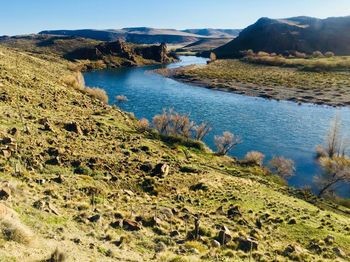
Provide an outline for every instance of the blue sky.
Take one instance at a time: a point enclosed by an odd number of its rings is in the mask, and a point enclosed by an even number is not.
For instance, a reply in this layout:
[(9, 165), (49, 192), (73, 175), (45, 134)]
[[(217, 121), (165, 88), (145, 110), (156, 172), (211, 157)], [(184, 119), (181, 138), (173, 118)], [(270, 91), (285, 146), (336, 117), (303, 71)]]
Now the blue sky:
[(243, 28), (254, 22), (261, 17), (280, 18), (303, 15), (323, 18), (333, 16), (343, 16), (350, 15), (350, 0), (231, 0), (178, 0), (174, 1), (160, 0), (1, 0), (0, 35), (10, 35), (30, 33), (35, 33), (47, 29), (70, 29), (93, 28), (97, 29), (131, 27), (136, 26), (145, 26), (161, 28), (174, 28), (178, 29), (193, 28)]

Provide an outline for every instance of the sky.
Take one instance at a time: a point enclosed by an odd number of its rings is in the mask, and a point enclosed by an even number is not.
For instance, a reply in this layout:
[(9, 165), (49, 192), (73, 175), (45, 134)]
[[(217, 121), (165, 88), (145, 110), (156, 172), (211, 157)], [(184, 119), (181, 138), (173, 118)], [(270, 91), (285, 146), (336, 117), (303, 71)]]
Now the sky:
[(1, 13), (0, 18), (0, 35), (11, 35), (36, 33), (42, 30), (65, 29), (116, 29), (126, 27), (132, 27), (145, 26), (149, 27), (182, 29), (193, 28), (244, 28), (253, 23), (260, 17), (283, 18), (304, 15), (322, 18), (334, 16), (345, 16), (350, 15), (350, 0), (170, 0), (61, 0), (0, 0)]

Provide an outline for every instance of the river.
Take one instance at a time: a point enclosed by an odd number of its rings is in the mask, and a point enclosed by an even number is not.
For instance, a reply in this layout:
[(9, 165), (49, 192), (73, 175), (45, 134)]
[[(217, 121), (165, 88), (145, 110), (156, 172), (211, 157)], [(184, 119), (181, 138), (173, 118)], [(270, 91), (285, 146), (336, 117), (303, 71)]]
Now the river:
[[(323, 143), (332, 119), (337, 115), (341, 117), (344, 130), (348, 130), (350, 126), (350, 108), (336, 108), (325, 106), (306, 104), (299, 105), (293, 102), (268, 100), (261, 98), (244, 96), (226, 92), (199, 87), (175, 81), (151, 72), (151, 71), (163, 66), (151, 66), (102, 70), (88, 72), (84, 74), (86, 84), (90, 86), (104, 88), (109, 96), (111, 104), (116, 104), (125, 111), (132, 112), (139, 118), (146, 118), (151, 121), (154, 115), (162, 112), (163, 108), (173, 107), (177, 112), (190, 113), (191, 118), (197, 122), (207, 121), (214, 128), (204, 141), (214, 150), (213, 137), (227, 130), (240, 136), (244, 142), (230, 153), (237, 157), (242, 158), (249, 151), (256, 150), (262, 152), (266, 155), (266, 161), (275, 156), (282, 156), (293, 159), (296, 165), (296, 175), (289, 180), (289, 184), (296, 187), (313, 186), (313, 176), (320, 171), (314, 158), (315, 146)], [(206, 64), (206, 59), (197, 57), (183, 56), (180, 61), (166, 66), (171, 68), (193, 64)], [(349, 186), (344, 186), (338, 192), (345, 197), (350, 195)], [(129, 99), (125, 102), (119, 102), (114, 98), (118, 95), (124, 95)]]

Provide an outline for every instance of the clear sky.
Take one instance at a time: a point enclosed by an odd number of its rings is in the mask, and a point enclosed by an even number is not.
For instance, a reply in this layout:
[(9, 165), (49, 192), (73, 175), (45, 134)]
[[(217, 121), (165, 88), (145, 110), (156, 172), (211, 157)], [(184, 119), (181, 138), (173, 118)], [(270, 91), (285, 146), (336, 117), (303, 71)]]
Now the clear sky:
[(173, 28), (177, 29), (196, 28), (243, 28), (254, 22), (261, 17), (281, 18), (304, 15), (322, 18), (333, 16), (345, 16), (350, 15), (350, 0), (170, 0), (67, 0), (1, 0), (0, 7), (0, 35), (9, 35), (35, 33), (47, 29), (80, 29), (84, 28), (103, 29), (113, 29), (125, 27), (144, 26), (160, 28)]

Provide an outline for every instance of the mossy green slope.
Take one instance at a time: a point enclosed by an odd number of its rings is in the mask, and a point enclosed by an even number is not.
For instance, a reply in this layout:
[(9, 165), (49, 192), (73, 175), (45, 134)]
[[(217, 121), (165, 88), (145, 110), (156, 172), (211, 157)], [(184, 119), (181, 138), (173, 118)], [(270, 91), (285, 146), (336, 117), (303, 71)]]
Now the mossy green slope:
[[(309, 198), (319, 206), (314, 205), (294, 196), (299, 192), (273, 182), (273, 178), (261, 169), (253, 167), (248, 168), (240, 167), (232, 158), (215, 156), (207, 149), (200, 150), (179, 144), (161, 142), (153, 132), (140, 133), (137, 128), (137, 122), (132, 116), (92, 98), (67, 84), (66, 77), (75, 73), (69, 70), (73, 65), (60, 59), (45, 60), (0, 46), (0, 160), (0, 189), (9, 188), (10, 196), (3, 198), (2, 202), (17, 212), (22, 222), (35, 233), (35, 241), (31, 244), (18, 243), (5, 238), (0, 240), (0, 261), (46, 261), (57, 247), (67, 257), (67, 261), (160, 261), (274, 261), (298, 260), (303, 261), (346, 261), (350, 252), (350, 222), (349, 211)], [(219, 248), (213, 242), (224, 225), (228, 229), (233, 240)], [(199, 238), (194, 240), (192, 234), (196, 215), (199, 216)], [(160, 163), (169, 168), (169, 172), (155, 172), (155, 166)], [(246, 241), (253, 243), (248, 251)]]

